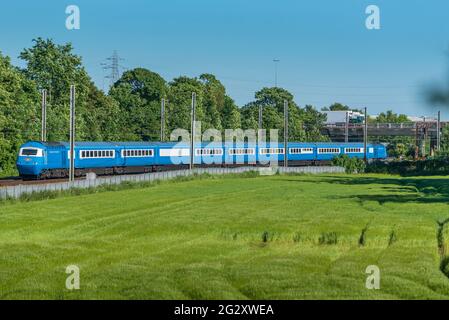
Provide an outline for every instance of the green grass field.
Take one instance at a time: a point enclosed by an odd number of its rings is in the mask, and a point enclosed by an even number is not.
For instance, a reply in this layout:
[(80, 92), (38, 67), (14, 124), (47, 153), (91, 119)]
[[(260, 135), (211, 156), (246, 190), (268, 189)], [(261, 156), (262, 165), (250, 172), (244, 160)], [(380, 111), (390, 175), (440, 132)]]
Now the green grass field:
[[(1, 204), (0, 212), (0, 299), (30, 298), (37, 299), (333, 299), (382, 299), (449, 298), (449, 280), (439, 269), (440, 259), (436, 238), (436, 219), (449, 217), (449, 177), (408, 178), (374, 175), (339, 175), (329, 176), (286, 175), (263, 177), (208, 178), (174, 183), (165, 183), (145, 188), (63, 197), (50, 200)], [(72, 264), (79, 266), (81, 290), (68, 291), (65, 287), (65, 267)], [(377, 265), (381, 272), (380, 290), (368, 290), (365, 286), (367, 265)], [(335, 232), (337, 243), (321, 244), (319, 238)], [(368, 224), (364, 246), (358, 245), (362, 230)]]

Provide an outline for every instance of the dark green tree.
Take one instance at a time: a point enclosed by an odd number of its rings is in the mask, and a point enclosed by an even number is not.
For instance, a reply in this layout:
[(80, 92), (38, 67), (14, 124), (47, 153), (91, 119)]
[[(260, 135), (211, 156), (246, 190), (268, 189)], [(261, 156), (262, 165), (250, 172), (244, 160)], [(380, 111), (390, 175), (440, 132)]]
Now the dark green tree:
[(203, 129), (212, 128), (219, 130), (223, 129), (222, 128), (222, 122), (221, 113), (223, 113), (225, 102), (226, 95), (225, 88), (221, 83), (221, 82), (217, 80), (215, 76), (210, 74), (202, 74), (199, 78), (203, 85), (203, 100), (204, 118)]
[(350, 108), (349, 106), (336, 102), (338, 103), (334, 103), (328, 107), (324, 107), (320, 110), (325, 111), (353, 111), (363, 113), (362, 110), (358, 109)]
[(49, 39), (45, 40), (41, 38), (33, 40), (34, 44), (31, 48), (25, 49), (21, 52), (20, 56), (27, 64), (23, 72), (27, 78), (34, 81), (39, 89), (48, 89), (48, 131), (48, 140), (53, 140), (55, 141), (68, 139), (69, 129), (69, 95), (70, 85), (76, 85), (77, 128), (77, 139), (85, 140), (90, 138), (86, 129), (86, 117), (91, 115), (86, 109), (89, 103), (88, 99), (89, 89), (91, 88), (90, 79), (82, 64), (81, 57), (73, 53), (73, 48), (71, 44), (58, 45)]
[(255, 101), (249, 103), (241, 109), (242, 119), (242, 124), (245, 129), (251, 128), (257, 130), (259, 106), (263, 108), (263, 128), (267, 130), (267, 134), (270, 129), (279, 129), (279, 138), (282, 139), (283, 133), (284, 101), (287, 101), (289, 113), (289, 140), (304, 141), (305, 137), (305, 133), (302, 125), (301, 112), (299, 108), (293, 99), (293, 95), (286, 90), (278, 87), (271, 88), (264, 88), (255, 93)]
[(317, 142), (324, 141), (329, 141), (329, 137), (321, 135), (321, 131), (324, 125), (326, 119), (326, 115), (318, 111), (317, 109), (310, 105), (306, 105), (304, 109), (301, 109), (301, 119), (302, 119), (307, 141), (313, 141)]
[(143, 68), (137, 68), (125, 72), (122, 76), (113, 86), (110, 91), (110, 96), (118, 102), (120, 111), (120, 122), (118, 125), (122, 130), (122, 140), (142, 140), (147, 141), (160, 139), (160, 100), (167, 95), (167, 88), (165, 80), (158, 74)]
[(391, 110), (388, 110), (388, 111), (380, 113), (375, 119), (371, 120), (370, 121), (370, 122), (379, 123), (403, 123), (410, 122), (405, 114), (399, 114), (395, 113)]
[(106, 95), (91, 82), (90, 85), (88, 99), (89, 103), (86, 107), (85, 123), (86, 133), (90, 140), (99, 141), (115, 141), (124, 140), (123, 131), (124, 128), (122, 120), (123, 114), (120, 109), (118, 102), (111, 97)]
[(19, 146), (27, 140), (35, 140), (39, 139), (40, 116), (39, 99), (39, 95), (35, 83), (27, 78), (16, 68), (10, 64), (10, 59), (0, 54), (0, 175), (13, 174), (15, 171), (15, 162)]
[(223, 129), (234, 129), (241, 128), (241, 117), (239, 108), (235, 105), (235, 103), (231, 97), (225, 96), (223, 109), (221, 113), (221, 121)]
[(182, 76), (175, 79), (169, 83), (169, 92), (168, 96), (170, 102), (168, 106), (168, 114), (169, 130), (171, 131), (175, 129), (183, 129), (190, 130), (191, 116), (191, 108), (192, 92), (196, 92), (196, 120), (204, 122), (203, 95), (203, 84), (198, 79)]

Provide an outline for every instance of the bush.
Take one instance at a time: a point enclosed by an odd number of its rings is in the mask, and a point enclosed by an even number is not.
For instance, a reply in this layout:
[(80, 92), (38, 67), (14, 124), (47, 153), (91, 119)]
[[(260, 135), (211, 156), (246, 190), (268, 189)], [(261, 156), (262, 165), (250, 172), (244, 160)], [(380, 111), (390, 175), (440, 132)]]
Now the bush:
[(272, 236), (268, 231), (264, 231), (262, 234), (262, 242), (265, 243), (266, 243), (272, 240)]
[(297, 243), (301, 241), (301, 234), (297, 232), (293, 235), (293, 242)]
[(357, 158), (352, 158), (347, 155), (342, 155), (333, 159), (332, 164), (336, 166), (339, 166), (345, 168), (345, 172), (348, 173), (363, 173), (365, 170), (366, 165), (365, 164), (364, 160)]
[(326, 245), (332, 245), (337, 244), (338, 240), (338, 237), (336, 233), (334, 232), (330, 232), (332, 233), (322, 233), (319, 238), (319, 244), (321, 245), (325, 244)]
[(400, 159), (408, 158), (411, 159), (415, 156), (415, 147), (412, 143), (392, 142), (387, 145), (387, 152), (388, 156), (393, 158)]
[(389, 237), (388, 246), (390, 246), (394, 244), (397, 240), (397, 238), (395, 230), (393, 229), (390, 233)]
[(359, 246), (364, 246), (366, 243), (366, 234), (368, 230), (369, 226), (369, 224), (368, 224), (362, 229), (361, 234), (359, 238)]

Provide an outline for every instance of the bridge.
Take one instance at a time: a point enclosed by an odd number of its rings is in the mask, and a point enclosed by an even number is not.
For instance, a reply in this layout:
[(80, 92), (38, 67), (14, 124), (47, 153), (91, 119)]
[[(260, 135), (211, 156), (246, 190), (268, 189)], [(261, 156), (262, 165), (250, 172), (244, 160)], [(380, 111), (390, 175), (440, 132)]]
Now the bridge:
[[(368, 123), (367, 130), (368, 140), (375, 137), (377, 139), (371, 139), (382, 142), (382, 137), (414, 137), (415, 145), (422, 150), (425, 150), (426, 141), (429, 141), (430, 145), (430, 150), (435, 150), (438, 142), (438, 126), (440, 130), (449, 124), (448, 120), (440, 122), (436, 121), (420, 121), (422, 122), (399, 123)], [(352, 142), (359, 141), (363, 141), (363, 137), (365, 128), (364, 124), (341, 123), (343, 124), (327, 124), (322, 128), (321, 133), (330, 137), (331, 140), (337, 142), (343, 142), (347, 141)]]

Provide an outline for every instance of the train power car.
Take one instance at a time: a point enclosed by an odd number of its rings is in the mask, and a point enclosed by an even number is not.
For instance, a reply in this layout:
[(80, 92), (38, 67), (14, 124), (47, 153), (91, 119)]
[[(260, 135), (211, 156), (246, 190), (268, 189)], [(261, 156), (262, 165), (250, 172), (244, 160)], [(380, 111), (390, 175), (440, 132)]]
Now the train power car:
[[(131, 173), (141, 173), (162, 170), (160, 169), (187, 166), (190, 162), (190, 145), (173, 142), (76, 142), (74, 152), (75, 176), (82, 176), (90, 172), (94, 172), (100, 175), (107, 175)], [(255, 144), (229, 145), (225, 143), (199, 143), (194, 145), (194, 164), (199, 165), (210, 165), (223, 166), (230, 165), (265, 164), (275, 161), (282, 163), (284, 159), (285, 146), (281, 143), (274, 145), (259, 145)], [(20, 176), (24, 178), (60, 178), (68, 176), (70, 161), (70, 150), (68, 142), (44, 142), (32, 141), (24, 144), (20, 147), (17, 162), (17, 166)], [(345, 154), (351, 157), (363, 158), (365, 154), (363, 143), (333, 143), (289, 142), (287, 148), (287, 153), (289, 165), (314, 165), (331, 161), (334, 157)], [(385, 146), (378, 144), (368, 144), (366, 155), (368, 159), (385, 159), (387, 155)]]

